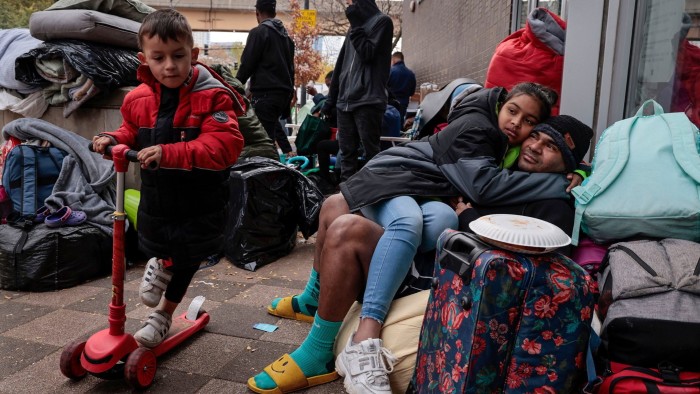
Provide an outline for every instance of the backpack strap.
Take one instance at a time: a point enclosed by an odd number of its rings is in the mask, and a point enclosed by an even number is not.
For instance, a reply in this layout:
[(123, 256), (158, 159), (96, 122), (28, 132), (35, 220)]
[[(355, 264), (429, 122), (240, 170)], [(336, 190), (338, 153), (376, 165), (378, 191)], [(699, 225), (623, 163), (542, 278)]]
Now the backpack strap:
[(38, 182), (36, 170), (38, 164), (37, 161), (36, 152), (31, 146), (25, 145), (20, 145), (20, 150), (22, 162), (22, 180), (21, 184), (22, 192), (22, 199), (20, 207), (20, 212), (22, 216), (34, 214), (36, 210), (35, 207), (36, 192), (38, 187)]
[(677, 162), (687, 175), (694, 179), (696, 183), (700, 184), (700, 154), (697, 149), (696, 141), (699, 133), (697, 129), (689, 120), (685, 114), (681, 113), (674, 113), (662, 117), (671, 132), (673, 152)]
[[(625, 166), (629, 157), (629, 139), (630, 131), (638, 118), (634, 117), (622, 120), (616, 123), (614, 130), (608, 129), (604, 132), (598, 144), (598, 147), (605, 141), (608, 150), (605, 160), (601, 161), (600, 157), (594, 156), (592, 167), (593, 169), (591, 176), (585, 180), (583, 184), (573, 189), (570, 193), (576, 198), (576, 207), (573, 228), (571, 236), (571, 242), (574, 247), (578, 245), (580, 229), (583, 215), (587, 205), (594, 197), (602, 192), (612, 183), (613, 183)], [(600, 152), (599, 148), (596, 148), (596, 155)], [(596, 165), (600, 163), (604, 163), (601, 165)]]

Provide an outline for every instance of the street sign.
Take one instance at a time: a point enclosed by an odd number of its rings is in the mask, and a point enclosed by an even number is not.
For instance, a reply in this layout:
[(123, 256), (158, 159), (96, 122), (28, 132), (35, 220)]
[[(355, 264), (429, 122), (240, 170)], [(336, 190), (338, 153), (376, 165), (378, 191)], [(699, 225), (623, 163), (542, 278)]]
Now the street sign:
[(297, 24), (302, 25), (302, 24), (306, 24), (312, 27), (316, 27), (316, 19), (317, 11), (315, 10), (307, 10), (304, 9), (300, 10), (300, 16), (297, 21)]

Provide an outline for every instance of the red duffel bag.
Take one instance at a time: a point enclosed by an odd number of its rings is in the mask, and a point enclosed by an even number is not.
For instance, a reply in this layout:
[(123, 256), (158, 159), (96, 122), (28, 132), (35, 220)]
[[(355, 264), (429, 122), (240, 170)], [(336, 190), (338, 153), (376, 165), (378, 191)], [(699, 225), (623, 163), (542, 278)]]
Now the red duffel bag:
[(700, 394), (700, 372), (688, 372), (682, 371), (672, 365), (662, 366), (658, 369), (652, 369), (611, 362), (609, 374), (603, 378), (602, 382), (595, 391), (596, 394), (641, 394), (645, 393), (652, 394)]

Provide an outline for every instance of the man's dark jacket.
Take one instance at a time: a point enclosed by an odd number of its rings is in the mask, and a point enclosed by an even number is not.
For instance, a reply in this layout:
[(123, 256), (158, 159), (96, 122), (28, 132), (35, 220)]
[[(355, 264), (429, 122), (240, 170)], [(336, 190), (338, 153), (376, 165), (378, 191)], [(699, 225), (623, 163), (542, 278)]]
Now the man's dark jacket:
[(270, 91), (282, 91), (292, 93), (294, 89), (294, 44), (280, 20), (276, 19), (266, 19), (250, 31), (241, 59), (241, 64), (235, 77), (244, 85), (251, 77), (250, 90), (253, 94), (260, 94)]
[(424, 139), (386, 150), (376, 156), (356, 174), (340, 185), (341, 190), (352, 211), (383, 200), (402, 195), (432, 197), (464, 196), (471, 203), (493, 206), (517, 204), (544, 199), (569, 199), (565, 190), (569, 183), (564, 174), (532, 173), (499, 169), (508, 146), (507, 137), (498, 127), (497, 105), (502, 103), (506, 93), (504, 88), (480, 89), (469, 95), (449, 114), (447, 127), (438, 133)]
[(403, 61), (398, 61), (391, 67), (388, 85), (389, 90), (399, 102), (401, 106), (402, 114), (405, 114), (411, 96), (415, 93), (416, 87), (416, 81), (415, 74), (407, 67)]
[(351, 25), (337, 59), (327, 101), (322, 112), (329, 113), (334, 106), (343, 111), (350, 112), (361, 106), (374, 106), (382, 110), (386, 107), (388, 98), (387, 85), (390, 70), (393, 29), (393, 23), (390, 17), (380, 12), (373, 0), (355, 0), (346, 13)]

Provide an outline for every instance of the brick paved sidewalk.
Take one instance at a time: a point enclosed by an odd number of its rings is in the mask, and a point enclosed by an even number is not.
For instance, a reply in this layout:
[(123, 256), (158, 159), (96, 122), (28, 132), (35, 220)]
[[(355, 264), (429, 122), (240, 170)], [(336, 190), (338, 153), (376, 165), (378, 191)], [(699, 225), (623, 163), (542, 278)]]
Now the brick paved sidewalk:
[[(188, 393), (251, 393), (244, 383), (277, 357), (296, 348), (308, 333), (309, 323), (280, 319), (267, 314), (265, 308), (274, 297), (296, 294), (303, 289), (311, 267), (314, 237), (306, 241), (301, 238), (291, 254), (254, 272), (242, 270), (223, 260), (218, 265), (198, 271), (177, 313), (183, 313), (195, 295), (204, 295), (207, 299), (203, 307), (211, 314), (211, 320), (204, 332), (197, 334), (178, 348), (158, 359), (158, 369), (153, 386), (147, 392)], [(40, 293), (15, 292), (0, 290), (0, 393), (114, 393), (131, 392), (124, 380), (107, 381), (91, 376), (73, 383), (59, 372), (59, 359), (63, 346), (79, 338), (86, 339), (93, 333), (106, 327), (111, 283), (111, 278), (102, 278), (79, 286), (54, 292)], [(140, 327), (140, 322), (151, 310), (138, 302), (138, 288), (144, 265), (138, 265), (127, 270), (125, 297), (127, 317), (126, 330), (133, 333)], [(305, 391), (309, 393), (344, 393), (340, 380)], [(280, 328), (272, 333), (252, 329), (254, 323), (276, 324)]]

